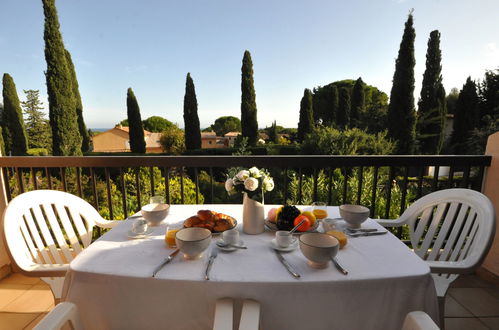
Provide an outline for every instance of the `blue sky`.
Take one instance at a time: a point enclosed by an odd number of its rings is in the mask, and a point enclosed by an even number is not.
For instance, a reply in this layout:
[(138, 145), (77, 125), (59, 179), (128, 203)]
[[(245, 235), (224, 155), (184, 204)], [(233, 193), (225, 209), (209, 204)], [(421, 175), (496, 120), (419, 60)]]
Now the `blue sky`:
[[(266, 127), (275, 119), (280, 126), (297, 127), (300, 100), (305, 88), (311, 88), (338, 80), (362, 77), (365, 82), (379, 88), (389, 94), (397, 54), (407, 14), (413, 7), (416, 33), (416, 101), (419, 95), (425, 63), (426, 46), (430, 32), (437, 28), (441, 33), (443, 80), (447, 93), (453, 87), (461, 88), (467, 76), (477, 79), (483, 78), (485, 69), (499, 68), (499, 0), (357, 0), (345, 1), (323, 0), (296, 1), (286, 0), (185, 0), (181, 1), (165, 0), (57, 0), (57, 5), (64, 41), (74, 60), (84, 106), (84, 115), (87, 126), (93, 128), (110, 127), (126, 117), (126, 89), (132, 87), (138, 99), (143, 119), (153, 115), (163, 116), (183, 127), (182, 109), (186, 74), (190, 71), (195, 84), (199, 107), (198, 111), (202, 128), (212, 124), (216, 118), (225, 115), (240, 117), (240, 81), (242, 56), (246, 49), (252, 53), (259, 126)], [(7, 72), (14, 78), (20, 98), (24, 99), (23, 89), (39, 89), (47, 112), (43, 31), (43, 14), (41, 0), (0, 0), (0, 73)]]

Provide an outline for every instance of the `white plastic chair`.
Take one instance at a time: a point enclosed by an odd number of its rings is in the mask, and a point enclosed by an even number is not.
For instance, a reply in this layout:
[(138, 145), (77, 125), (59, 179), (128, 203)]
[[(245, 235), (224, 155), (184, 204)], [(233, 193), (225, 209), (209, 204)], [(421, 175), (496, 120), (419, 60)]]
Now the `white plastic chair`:
[(68, 323), (71, 325), (71, 329), (76, 330), (83, 330), (84, 328), (81, 322), (79, 315), (78, 310), (75, 304), (68, 302), (64, 302), (57, 305), (34, 327), (34, 330), (59, 330)]
[[(214, 321), (213, 330), (233, 330), (233, 320), (234, 306), (233, 299), (228, 298), (217, 299), (216, 304)], [(258, 330), (260, 326), (260, 304), (256, 301), (248, 299), (243, 301), (239, 326), (239, 330)]]
[(3, 218), (4, 234), (11, 259), (25, 276), (40, 277), (49, 284), (56, 299), (60, 298), (62, 291), (63, 280), (71, 260), (91, 243), (93, 227), (96, 225), (102, 228), (112, 228), (120, 221), (109, 221), (102, 218), (93, 206), (77, 196), (64, 192), (49, 190), (37, 190), (21, 194), (14, 198), (6, 207)]
[(386, 227), (396, 227), (408, 224), (411, 243), (415, 253), (428, 263), (432, 273), (439, 299), (440, 315), (440, 325), (443, 329), (443, 320), (445, 295), (450, 284), (461, 274), (472, 273), (481, 265), (489, 250), (494, 237), (496, 228), (494, 207), (488, 198), (479, 192), (468, 189), (455, 188), (433, 192), (421, 198), (415, 202), (396, 220), (377, 220), (380, 224)]
[(429, 315), (424, 312), (420, 311), (415, 311), (407, 314), (402, 327), (402, 330), (439, 330), (439, 327), (435, 323), (429, 316)]

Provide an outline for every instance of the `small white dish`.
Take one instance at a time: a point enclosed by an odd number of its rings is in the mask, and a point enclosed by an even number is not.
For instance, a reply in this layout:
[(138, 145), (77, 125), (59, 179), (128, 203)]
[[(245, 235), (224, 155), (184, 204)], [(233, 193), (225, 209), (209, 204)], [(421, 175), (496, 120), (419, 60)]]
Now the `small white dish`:
[(135, 233), (131, 230), (128, 231), (128, 238), (135, 239), (139, 239), (144, 238), (150, 236), (153, 232), (153, 228), (148, 228), (145, 233), (139, 234)]
[(280, 247), (282, 246), (277, 245), (276, 238), (272, 239), (270, 243), (272, 248), (279, 251), (287, 252), (295, 250), (298, 246), (298, 239), (296, 238), (294, 238), (292, 242), (289, 246), (285, 247)]
[[(239, 250), (238, 248), (231, 246), (222, 247), (217, 245), (220, 250), (229, 252)], [(239, 239), (238, 243), (233, 245), (240, 246), (244, 246), (244, 244), (243, 240)], [(222, 239), (218, 239), (217, 242), (222, 242), (220, 243), (226, 244), (226, 242)]]

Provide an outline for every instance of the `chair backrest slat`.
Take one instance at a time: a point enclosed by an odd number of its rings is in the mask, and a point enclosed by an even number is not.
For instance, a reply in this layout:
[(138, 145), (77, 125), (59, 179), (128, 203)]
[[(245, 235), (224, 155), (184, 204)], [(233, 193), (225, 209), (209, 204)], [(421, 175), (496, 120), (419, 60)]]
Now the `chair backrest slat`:
[(44, 203), (43, 206), (51, 229), (60, 250), (63, 254), (66, 260), (62, 263), (69, 263), (73, 258), (70, 251), (65, 238), (62, 231), (56, 215), (54, 212), (52, 204)]
[(417, 224), (417, 226), (410, 226), (411, 238), (411, 242), (415, 250), (418, 245), (419, 247), (419, 243), (425, 231), (428, 222), (433, 212), (433, 207), (429, 207), (429, 208), (424, 209)]
[(445, 247), (438, 260), (443, 261), (448, 261), (449, 255), (453, 252), (453, 248), (456, 242), (459, 237), (459, 233), (462, 229), (463, 223), (470, 208), (469, 205), (464, 204), (460, 204), (461, 206), (457, 217), (454, 223), (449, 236), (446, 243)]
[(40, 255), (35, 247), (33, 243), (33, 240), (28, 230), (24, 221), (22, 221), (20, 225), (20, 228), (26, 244), (24, 247), (26, 247), (26, 253), (27, 257), (38, 262), (42, 262), (41, 256)]
[[(29, 208), (25, 214), (24, 213), (24, 218), (27, 224), (31, 234), (32, 239), (33, 238), (36, 245), (38, 251), (41, 255), (44, 261), (44, 263), (48, 263), (51, 264), (51, 260), (45, 248), (45, 244), (42, 240), (38, 229), (35, 224), (35, 222), (30, 211), (30, 209)], [(22, 222), (22, 218), (18, 220)]]
[(465, 241), (465, 245), (462, 250), (457, 259), (459, 261), (463, 260), (468, 254), (472, 245), (475, 241), (475, 237), (477, 233), (479, 227), (479, 223), (480, 222), (476, 221), (476, 215), (473, 220), (473, 225), (470, 231), (467, 235)]
[(447, 207), (447, 203), (440, 203), (437, 207), (436, 211), (434, 213), (432, 218), (431, 223), (428, 228), (426, 235), (425, 235), (418, 254), (421, 257), (427, 254), (428, 249), (430, 248), (438, 228), (439, 223), (440, 223), (445, 211)]
[(457, 211), (459, 207), (459, 203), (453, 202), (448, 209), (444, 220), (438, 233), (435, 241), (432, 247), (432, 250), (426, 260), (436, 260), (439, 256), (441, 252), (442, 247), (445, 246), (445, 240), (448, 235), (449, 230), (451, 227), (455, 219)]
[(470, 209), (468, 213), (462, 230), (460, 233), (459, 238), (448, 261), (457, 261), (458, 256), (462, 252), (462, 248), (465, 243), (466, 238), (467, 238), (473, 223), (476, 216), (476, 211), (472, 209)]
[[(82, 251), (82, 249), (78, 241), (78, 239), (74, 231), (73, 227), (66, 211), (66, 209), (63, 205), (59, 204), (55, 204), (56, 211), (63, 226), (67, 239), (70, 243), (75, 255), (76, 255)], [(70, 252), (71, 260), (74, 258), (73, 253)]]
[(79, 236), (81, 240), (84, 247), (85, 248), (89, 246), (91, 242), (92, 238), (92, 230), (93, 226), (87, 229), (87, 227), (84, 223), (82, 216), (74, 207), (69, 207), (69, 212), (73, 220)]
[(58, 251), (54, 241), (51, 235), (44, 216), (43, 215), (40, 206), (34, 206), (33, 209), (35, 220), (39, 227), (43, 238), (48, 249), (54, 262), (60, 264), (64, 263)]

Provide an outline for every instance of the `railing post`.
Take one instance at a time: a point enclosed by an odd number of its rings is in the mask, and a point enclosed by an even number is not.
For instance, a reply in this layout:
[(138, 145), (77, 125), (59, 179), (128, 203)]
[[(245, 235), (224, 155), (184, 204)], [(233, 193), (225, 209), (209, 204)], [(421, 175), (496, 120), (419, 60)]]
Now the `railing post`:
[(499, 191), (498, 187), (499, 179), (499, 132), (496, 132), (488, 137), (487, 145), (485, 154), (492, 156), (492, 159), (490, 167), (486, 169), (485, 176), (483, 183), (483, 193), (490, 199), (494, 206), (496, 211), (496, 232), (492, 247), (482, 266), (486, 271), (484, 275), (487, 276), (492, 274), (492, 278), (495, 274), (495, 280), (499, 277), (499, 205)]
[[(4, 176), (0, 174), (0, 214), (2, 215), (0, 219), (0, 275), (0, 279), (1, 279), (7, 276), (11, 273), (10, 259), (6, 249), (3, 226), (3, 215), (5, 210), (8, 203), (7, 195), (4, 180)], [(0, 152), (0, 157), (2, 157), (1, 150)]]

